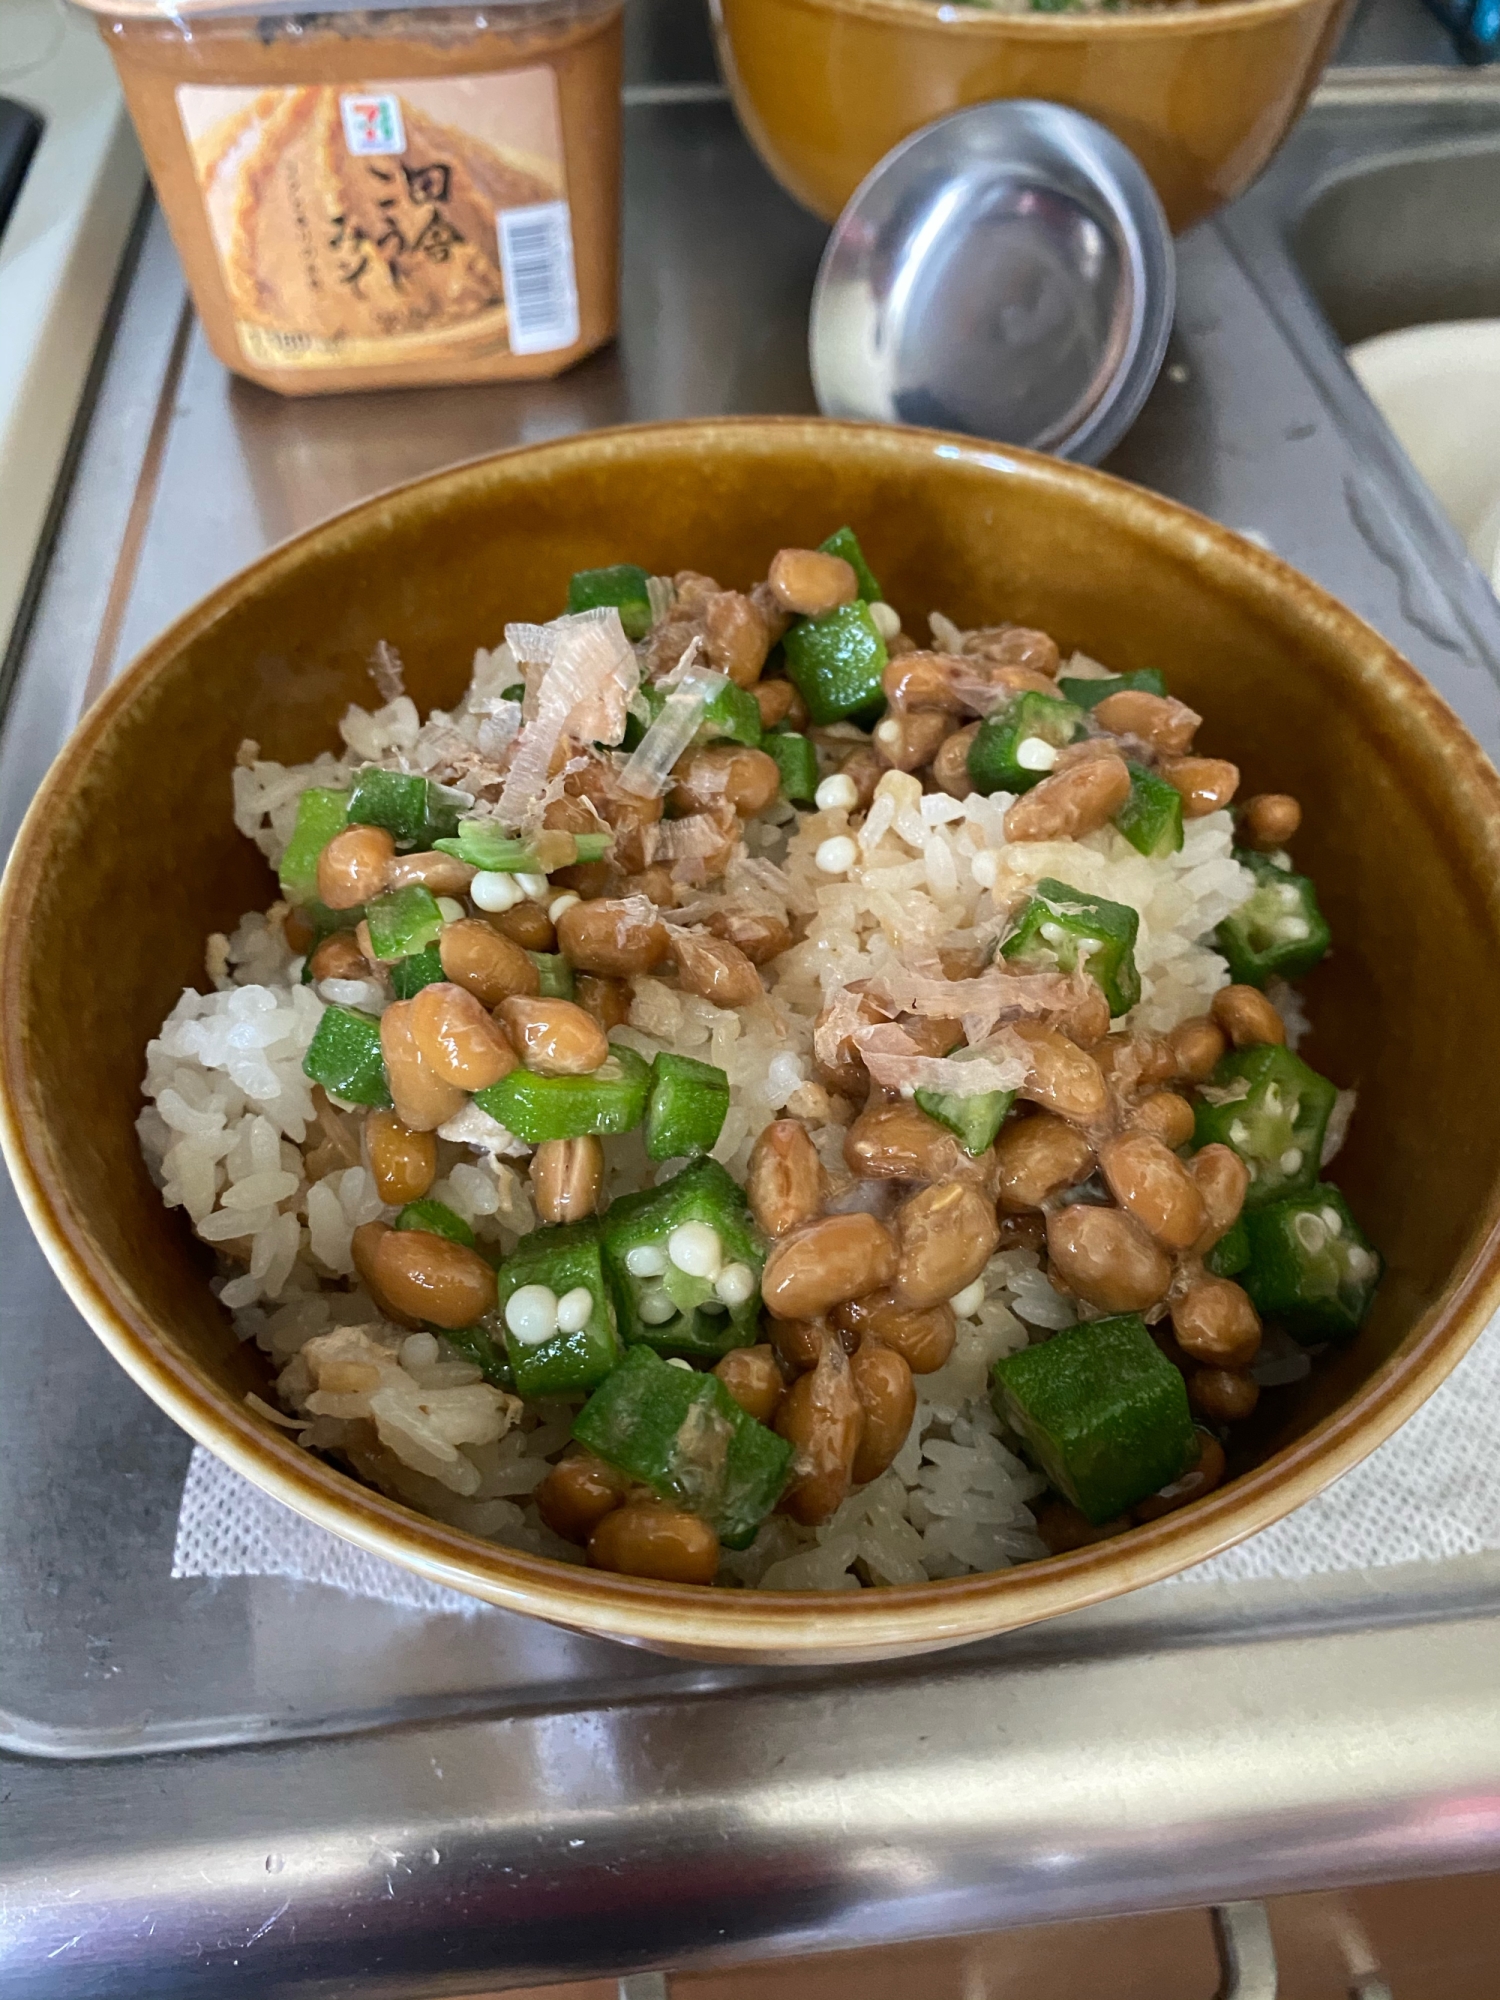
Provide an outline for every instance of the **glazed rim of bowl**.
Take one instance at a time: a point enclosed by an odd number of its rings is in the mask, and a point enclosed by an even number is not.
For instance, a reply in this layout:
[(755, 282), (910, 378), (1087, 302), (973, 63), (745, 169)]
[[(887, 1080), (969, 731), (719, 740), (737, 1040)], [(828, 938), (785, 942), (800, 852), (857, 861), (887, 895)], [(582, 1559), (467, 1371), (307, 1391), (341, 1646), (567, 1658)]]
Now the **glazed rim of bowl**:
[(1211, 27), (1216, 30), (1248, 28), (1273, 16), (1289, 16), (1314, 10), (1322, 0), (1188, 0), (1188, 4), (1125, 4), (1120, 10), (1049, 13), (1011, 13), (989, 9), (979, 0), (794, 0), (809, 11), (860, 16), (893, 24), (919, 24), (952, 34), (982, 37), (1002, 33), (1024, 38), (1069, 40), (1101, 35), (1194, 36)]
[(32, 1228), (73, 1303), (123, 1368), (184, 1430), (257, 1486), (355, 1545), (494, 1604), (566, 1625), (683, 1651), (851, 1654), (941, 1648), (1081, 1608), (1189, 1567), (1283, 1517), (1364, 1458), (1422, 1404), (1472, 1344), (1500, 1300), (1500, 1188), (1494, 1189), (1459, 1267), (1398, 1347), (1349, 1401), (1263, 1463), (1205, 1499), (1119, 1537), (1001, 1571), (853, 1592), (773, 1592), (669, 1584), (592, 1570), (508, 1549), (427, 1518), (335, 1469), (235, 1403), (156, 1328), (96, 1245), (86, 1219), (72, 1208), (49, 1152), (26, 1136), (44, 1123), (22, 1057), (19, 1027), (24, 940), (45, 867), (52, 809), (75, 788), (114, 719), (180, 648), (289, 567), (316, 541), (350, 539), (369, 515), (389, 515), (511, 463), (589, 461), (645, 440), (698, 457), (705, 438), (733, 442), (799, 434), (825, 452), (842, 441), (864, 453), (929, 454), (977, 465), (1068, 496), (1082, 510), (1126, 518), (1141, 537), (1180, 554), (1185, 540), (1244, 594), (1339, 639), (1358, 676), (1397, 695), (1408, 723), (1439, 738), (1453, 791), (1471, 800), (1468, 833), (1485, 851), (1480, 879), (1500, 883), (1500, 777), (1446, 703), (1371, 627), (1277, 558), (1187, 508), (1090, 468), (934, 431), (794, 417), (702, 420), (623, 427), (474, 459), (373, 497), (284, 543), (219, 587), (154, 642), (88, 712), (48, 773), (21, 827), (0, 894), (0, 1140)]

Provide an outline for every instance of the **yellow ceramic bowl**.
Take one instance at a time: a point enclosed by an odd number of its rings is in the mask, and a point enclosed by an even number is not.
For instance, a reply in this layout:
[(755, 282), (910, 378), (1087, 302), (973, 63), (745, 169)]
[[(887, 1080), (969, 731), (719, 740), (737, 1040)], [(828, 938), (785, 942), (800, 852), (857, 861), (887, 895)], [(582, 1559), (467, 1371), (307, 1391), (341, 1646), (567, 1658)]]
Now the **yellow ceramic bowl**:
[(1152, 180), (1174, 230), (1182, 230), (1242, 192), (1266, 165), (1305, 102), (1337, 42), (1350, 0), (1206, 0), (1206, 4), (1102, 14), (999, 14), (946, 0), (712, 0), (720, 58), (740, 119), (768, 167), (797, 200), (831, 222), (875, 163), (908, 134), (963, 106), (998, 98), (1044, 98), (1092, 115), (1131, 148)]
[[(1277, 1519), (1361, 1458), (1419, 1405), (1478, 1333), (1500, 1286), (1500, 780), (1452, 714), (1376, 634), (1275, 558), (1179, 507), (1090, 470), (931, 433), (786, 419), (669, 425), (589, 435), (476, 462), (377, 498), (274, 551), (177, 622), (99, 702), (59, 758), (26, 820), (0, 898), (4, 1145), (33, 1227), (76, 1304), (124, 1367), (184, 1427), (253, 1481), (324, 1526), (433, 1579), (562, 1624), (700, 1658), (824, 1661), (916, 1654), (1052, 1616), (1166, 1575)], [(306, 1453), (244, 1405), (245, 1391), (270, 1392), (262, 1357), (238, 1344), (206, 1284), (208, 1258), (150, 1184), (133, 1134), (145, 1044), (185, 984), (200, 981), (204, 938), (273, 896), (272, 875), (231, 823), (229, 770), (245, 735), (276, 759), (301, 760), (334, 743), (344, 705), (369, 698), (368, 662), (379, 639), (397, 647), (418, 705), (451, 704), (506, 620), (554, 616), (573, 569), (628, 557), (659, 573), (689, 566), (745, 587), (781, 544), (811, 544), (841, 522), (853, 522), (887, 591), (914, 630), (932, 606), (969, 625), (1014, 617), (1122, 669), (1156, 666), (1205, 717), (1204, 745), (1241, 761), (1248, 789), (1288, 788), (1309, 805), (1297, 857), (1316, 875), (1338, 947), (1309, 983), (1313, 1063), (1363, 1092), (1339, 1179), (1390, 1267), (1362, 1335), (1296, 1387), (1270, 1393), (1237, 1440), (1233, 1480), (1203, 1502), (1110, 1542), (1003, 1573), (850, 1595), (760, 1594), (635, 1581), (516, 1554), (429, 1521)]]

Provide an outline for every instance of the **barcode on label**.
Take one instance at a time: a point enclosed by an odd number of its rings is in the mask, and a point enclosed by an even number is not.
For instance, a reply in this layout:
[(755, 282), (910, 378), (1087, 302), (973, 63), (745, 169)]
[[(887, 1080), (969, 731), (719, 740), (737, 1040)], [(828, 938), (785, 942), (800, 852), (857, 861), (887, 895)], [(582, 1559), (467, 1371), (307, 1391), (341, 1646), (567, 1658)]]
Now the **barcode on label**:
[(565, 200), (497, 212), (497, 223), (511, 350), (517, 354), (542, 352), (571, 346), (580, 336), (569, 205)]

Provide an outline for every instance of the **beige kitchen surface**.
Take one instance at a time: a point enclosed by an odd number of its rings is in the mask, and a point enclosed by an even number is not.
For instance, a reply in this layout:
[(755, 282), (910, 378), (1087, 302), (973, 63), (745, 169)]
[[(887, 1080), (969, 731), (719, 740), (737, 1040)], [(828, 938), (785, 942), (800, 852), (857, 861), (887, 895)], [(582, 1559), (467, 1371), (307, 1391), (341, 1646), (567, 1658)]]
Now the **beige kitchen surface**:
[[(1205, 1912), (1176, 1912), (1126, 1919), (1086, 1922), (754, 1965), (718, 1972), (670, 1976), (669, 2000), (1083, 2000), (1211, 2000), (1219, 1977)], [(1278, 1959), (1278, 2000), (1360, 2000), (1372, 1980), (1382, 1981), (1392, 2000), (1495, 2000), (1500, 1993), (1500, 1875), (1491, 1874), (1271, 1899), (1268, 1904)], [(594, 1981), (509, 1992), (503, 2000), (618, 2000), (615, 1981)]]

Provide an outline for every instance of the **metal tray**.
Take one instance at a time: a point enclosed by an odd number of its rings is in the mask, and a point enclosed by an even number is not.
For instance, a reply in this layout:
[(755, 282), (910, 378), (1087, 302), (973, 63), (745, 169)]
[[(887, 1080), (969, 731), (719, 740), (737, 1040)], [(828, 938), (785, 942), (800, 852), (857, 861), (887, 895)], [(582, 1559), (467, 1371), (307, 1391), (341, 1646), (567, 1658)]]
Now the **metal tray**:
[[(188, 1443), (118, 1372), (62, 1297), (6, 1191), (0, 1215), (0, 1627), (0, 1981), (8, 1995), (414, 1995), (1208, 1900), (1337, 1882), (1493, 1866), (1500, 1855), (1500, 1727), (1491, 1693), (1500, 1623), (1500, 1557), (1296, 1583), (1155, 1589), (1081, 1616), (925, 1663), (862, 1670), (706, 1672), (494, 1613), (431, 1617), (270, 1579), (174, 1583), (167, 1574)], [(6, 837), (82, 706), (162, 625), (271, 543), (371, 491), (475, 453), (616, 421), (711, 412), (810, 410), (804, 312), (824, 234), (759, 169), (684, 25), (699, 18), (668, 1), (637, 18), (628, 105), (625, 324), (619, 345), (551, 385), (285, 402), (226, 376), (205, 350), (159, 218), (146, 225), (0, 741), (0, 829)], [(1178, 325), (1162, 382), (1111, 466), (1272, 544), (1370, 619), (1426, 672), (1493, 753), (1500, 749), (1500, 608), (1353, 380), (1316, 294), (1348, 332), (1500, 306), (1500, 78), (1380, 66), (1339, 70), (1258, 188), (1181, 243)], [(1370, 16), (1354, 54), (1428, 48), (1420, 22)], [(1365, 283), (1360, 230), (1402, 286)]]

